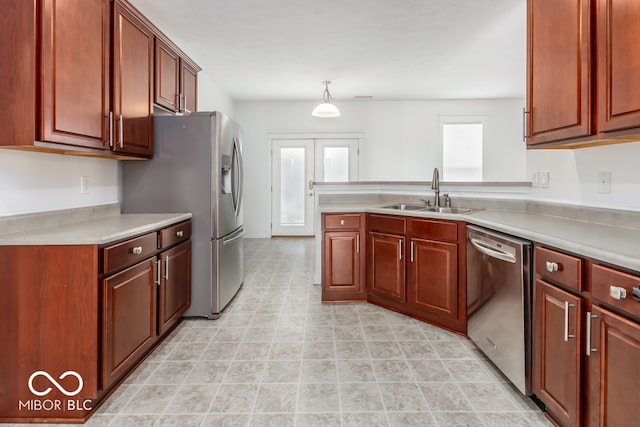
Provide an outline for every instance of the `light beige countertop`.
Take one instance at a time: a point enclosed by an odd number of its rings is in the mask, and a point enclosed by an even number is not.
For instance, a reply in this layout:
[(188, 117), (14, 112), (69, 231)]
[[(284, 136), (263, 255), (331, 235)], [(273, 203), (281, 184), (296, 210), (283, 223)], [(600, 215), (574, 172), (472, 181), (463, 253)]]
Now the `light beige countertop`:
[[(365, 212), (412, 216), (426, 218), (464, 221), (471, 224), (480, 226), (584, 256), (640, 272), (640, 228), (636, 228), (637, 223), (633, 220), (637, 213), (621, 213), (613, 211), (607, 216), (606, 210), (599, 210), (594, 221), (590, 221), (583, 218), (577, 219), (569, 217), (543, 214), (535, 210), (485, 209), (466, 214), (445, 214), (415, 211), (402, 211), (382, 208), (380, 203), (356, 202), (352, 203), (329, 203), (320, 205), (320, 213)], [(605, 223), (608, 217), (613, 223)], [(584, 211), (588, 209), (575, 208)], [(632, 220), (628, 221), (629, 216)]]
[(165, 227), (192, 218), (191, 213), (139, 214), (120, 214), (119, 204), (90, 208), (84, 208), (22, 215), (13, 217), (0, 218), (0, 246), (18, 245), (100, 245), (128, 238)]

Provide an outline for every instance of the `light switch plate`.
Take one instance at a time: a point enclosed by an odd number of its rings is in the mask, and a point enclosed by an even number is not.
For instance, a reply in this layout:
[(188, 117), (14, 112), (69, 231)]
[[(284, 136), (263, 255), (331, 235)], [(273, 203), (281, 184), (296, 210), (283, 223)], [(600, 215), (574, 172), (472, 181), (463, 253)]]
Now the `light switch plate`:
[(533, 172), (531, 178), (531, 186), (535, 188), (539, 187), (539, 172)]

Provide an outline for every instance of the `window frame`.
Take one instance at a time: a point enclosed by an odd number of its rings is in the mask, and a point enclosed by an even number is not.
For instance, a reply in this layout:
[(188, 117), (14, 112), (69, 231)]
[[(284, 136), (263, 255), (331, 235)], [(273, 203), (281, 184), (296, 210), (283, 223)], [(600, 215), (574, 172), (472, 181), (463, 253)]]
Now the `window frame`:
[(485, 115), (438, 115), (438, 136), (439, 140), (438, 147), (438, 166), (441, 172), (441, 177), (443, 181), (449, 181), (444, 173), (445, 169), (444, 160), (444, 125), (459, 124), (482, 124), (482, 152), (481, 177), (479, 181), (451, 181), (454, 182), (483, 182), (485, 174), (486, 154), (485, 146), (486, 146), (487, 125), (488, 117)]

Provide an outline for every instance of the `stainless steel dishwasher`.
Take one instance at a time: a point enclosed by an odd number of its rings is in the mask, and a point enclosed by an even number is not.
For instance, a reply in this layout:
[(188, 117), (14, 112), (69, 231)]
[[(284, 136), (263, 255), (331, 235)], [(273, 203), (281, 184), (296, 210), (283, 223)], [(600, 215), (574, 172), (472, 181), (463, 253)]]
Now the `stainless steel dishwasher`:
[(475, 226), (467, 226), (467, 300), (468, 336), (521, 392), (526, 395), (531, 395), (531, 268), (531, 242)]

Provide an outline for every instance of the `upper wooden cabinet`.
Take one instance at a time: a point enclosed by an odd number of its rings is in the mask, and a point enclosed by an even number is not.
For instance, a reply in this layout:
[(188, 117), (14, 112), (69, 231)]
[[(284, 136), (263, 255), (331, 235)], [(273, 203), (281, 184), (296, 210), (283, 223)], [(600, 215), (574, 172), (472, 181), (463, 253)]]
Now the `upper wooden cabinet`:
[(160, 38), (156, 36), (155, 43), (155, 80), (154, 101), (156, 104), (175, 112), (188, 113), (196, 111), (197, 105), (197, 73), (200, 69), (189, 60), (179, 54), (176, 49)]
[[(114, 158), (152, 157), (152, 120), (154, 96), (154, 40), (159, 37), (172, 47), (171, 42), (141, 14), (124, 0), (50, 0), (24, 1), (0, 0), (1, 13), (0, 20), (0, 88), (3, 94), (0, 103), (3, 113), (0, 119), (0, 147), (70, 154), (90, 155)], [(197, 66), (175, 46), (180, 55), (179, 67), (175, 71), (182, 93), (182, 110), (195, 110)]]
[(590, 0), (528, 0), (528, 35), (527, 122), (528, 145), (591, 135), (591, 28), (590, 21), (591, 11)]
[(637, 45), (640, 38), (640, 2), (624, 0), (597, 0), (597, 24), (598, 98), (598, 127), (601, 132), (607, 132), (640, 127), (640, 56), (637, 52)]
[(112, 149), (116, 152), (120, 152), (137, 155), (152, 156), (153, 152), (153, 80), (154, 36), (150, 27), (123, 3), (117, 0), (114, 4), (113, 50), (113, 128)]
[(527, 91), (527, 105), (525, 119), (528, 148), (557, 146), (576, 147), (637, 140), (640, 136), (640, 60), (637, 55), (631, 55), (640, 34), (640, 28), (636, 25), (640, 17), (640, 3), (623, 0), (528, 0)]
[(108, 123), (105, 119), (109, 113), (109, 46), (110, 28), (109, 3), (102, 0), (84, 0), (75, 5), (68, 2), (46, 1), (42, 2), (41, 87), (40, 120), (41, 122), (39, 140), (76, 146), (105, 149), (108, 136)]

